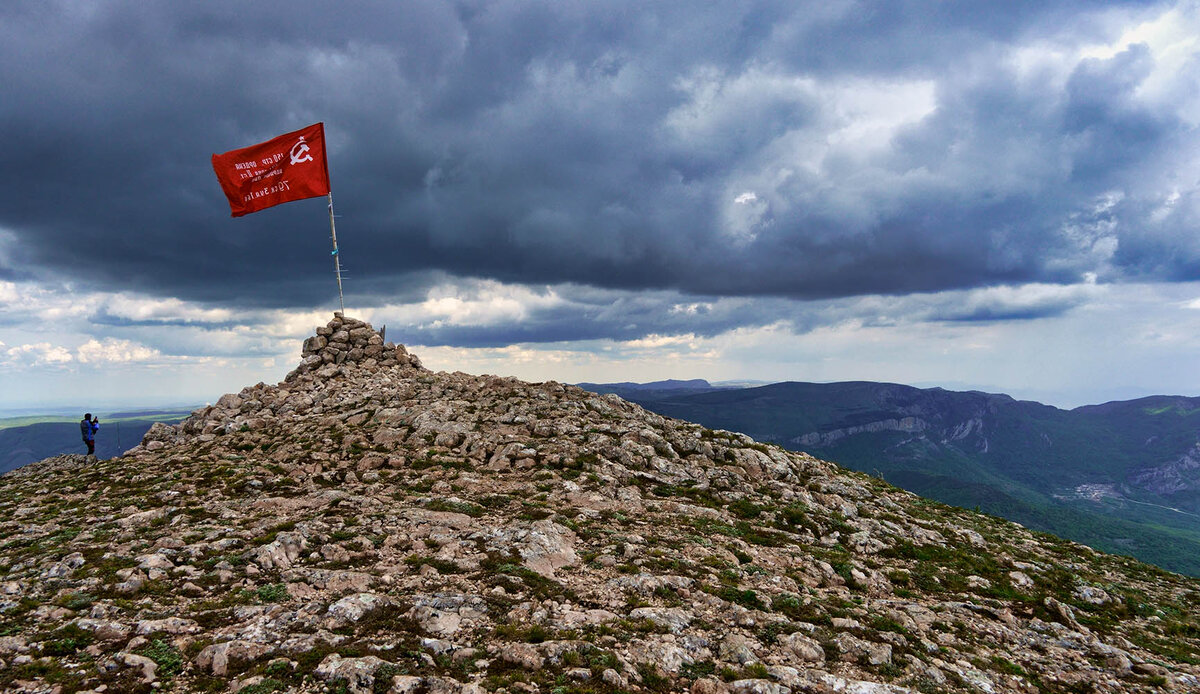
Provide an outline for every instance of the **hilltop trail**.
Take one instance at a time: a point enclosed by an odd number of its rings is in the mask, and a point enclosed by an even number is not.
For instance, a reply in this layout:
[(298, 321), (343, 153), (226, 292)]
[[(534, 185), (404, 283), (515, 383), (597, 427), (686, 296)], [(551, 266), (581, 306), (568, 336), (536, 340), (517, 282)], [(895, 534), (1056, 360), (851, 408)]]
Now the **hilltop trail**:
[(1123, 692), (1200, 689), (1200, 583), (1126, 558), (1114, 557), (998, 519), (926, 501), (874, 478), (737, 434), (655, 415), (629, 402), (557, 383), (428, 371), (403, 346), (388, 344), (366, 323), (338, 316), (304, 343), (301, 364), (278, 385), (256, 384), (196, 412), (176, 426), (157, 425), (124, 457), (95, 462), (78, 455), (51, 458), (0, 476), (0, 599), (0, 686), (7, 691), (575, 692), (688, 691), (700, 693)]

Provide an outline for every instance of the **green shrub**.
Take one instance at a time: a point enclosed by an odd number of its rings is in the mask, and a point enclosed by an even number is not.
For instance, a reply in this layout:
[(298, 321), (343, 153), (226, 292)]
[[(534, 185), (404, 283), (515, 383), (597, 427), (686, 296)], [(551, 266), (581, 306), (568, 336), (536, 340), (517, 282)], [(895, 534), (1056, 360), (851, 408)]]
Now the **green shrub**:
[(658, 669), (653, 664), (644, 664), (639, 667), (639, 673), (642, 678), (642, 685), (650, 691), (663, 692), (669, 691), (671, 687), (671, 679), (659, 673)]
[(728, 504), (728, 508), (731, 512), (741, 518), (747, 519), (751, 519), (760, 515), (764, 509), (760, 506), (746, 499), (739, 499)]
[(281, 602), (286, 600), (289, 596), (287, 586), (283, 583), (275, 583), (257, 587), (256, 593), (258, 600), (265, 603)]
[(765, 605), (754, 590), (740, 590), (732, 586), (722, 586), (715, 589), (706, 587), (705, 591), (732, 603), (738, 604), (751, 609), (766, 609)]
[(42, 654), (48, 656), (54, 656), (58, 657), (71, 655), (91, 644), (94, 640), (94, 634), (82, 629), (76, 623), (70, 623), (52, 633), (50, 638), (42, 645)]
[(784, 612), (798, 610), (802, 604), (798, 596), (790, 593), (783, 593), (772, 599), (771, 609), (778, 612)]
[(712, 675), (717, 671), (714, 662), (710, 660), (705, 660), (692, 663), (688, 663), (683, 665), (680, 673), (681, 677), (688, 679), (700, 679)]
[(417, 555), (410, 555), (404, 559), (406, 564), (415, 568), (419, 568), (424, 565), (428, 565), (434, 568), (441, 574), (453, 574), (462, 573), (463, 569), (459, 565), (452, 561)]
[(139, 653), (154, 661), (158, 667), (156, 674), (161, 679), (169, 679), (183, 670), (184, 659), (181, 653), (171, 643), (158, 639), (154, 639), (145, 647)]
[(391, 691), (393, 679), (397, 674), (403, 674), (401, 668), (393, 664), (388, 663), (378, 667), (373, 674), (373, 684), (372, 688), (373, 694), (386, 694)]

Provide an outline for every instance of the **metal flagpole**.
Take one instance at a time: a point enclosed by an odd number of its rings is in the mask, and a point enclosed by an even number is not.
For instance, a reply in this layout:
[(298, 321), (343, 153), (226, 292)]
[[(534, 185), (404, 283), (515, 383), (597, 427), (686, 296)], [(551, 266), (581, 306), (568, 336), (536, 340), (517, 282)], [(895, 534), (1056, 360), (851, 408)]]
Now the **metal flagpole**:
[(339, 296), (339, 303), (341, 308), (341, 312), (344, 318), (345, 313), (342, 286), (342, 281), (340, 269), (340, 258), (338, 252), (338, 248), (334, 216), (332, 191), (329, 191), (328, 196), (329, 204), (328, 204), (331, 233), (333, 248), (332, 255), (334, 256)]

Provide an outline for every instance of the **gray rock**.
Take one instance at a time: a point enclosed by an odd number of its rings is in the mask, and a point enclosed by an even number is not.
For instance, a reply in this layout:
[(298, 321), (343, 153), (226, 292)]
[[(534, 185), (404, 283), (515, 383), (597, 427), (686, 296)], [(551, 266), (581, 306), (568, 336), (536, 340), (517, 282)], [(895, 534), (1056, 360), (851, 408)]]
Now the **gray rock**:
[(802, 662), (819, 664), (825, 661), (825, 652), (819, 642), (799, 632), (780, 637), (780, 643), (785, 647)]
[(357, 593), (343, 598), (330, 605), (327, 611), (327, 615), (335, 627), (356, 623), (363, 619), (369, 613), (389, 605), (393, 602), (386, 596), (369, 593)]
[(250, 552), (250, 556), (262, 569), (271, 570), (281, 570), (289, 568), (297, 561), (307, 547), (307, 541), (303, 535), (292, 532), (282, 532), (277, 535), (275, 540)]
[(630, 612), (629, 616), (634, 619), (646, 619), (653, 623), (667, 628), (673, 633), (679, 634), (690, 624), (694, 617), (690, 611), (679, 608), (665, 608), (645, 607), (643, 608), (636, 608)]
[(835, 636), (834, 641), (837, 645), (840, 652), (842, 660), (873, 666), (877, 666), (892, 663), (892, 646), (888, 644), (882, 644), (860, 639), (847, 632), (841, 632)]
[(202, 670), (210, 672), (213, 676), (223, 676), (227, 673), (230, 662), (249, 662), (274, 651), (270, 645), (239, 639), (210, 645), (206, 647), (196, 656), (195, 663)]
[(128, 667), (138, 668), (141, 672), (143, 683), (154, 683), (157, 679), (157, 670), (158, 666), (156, 662), (150, 658), (145, 656), (126, 652), (122, 652), (113, 657), (116, 661)]
[(782, 685), (763, 679), (741, 679), (729, 683), (729, 691), (735, 694), (790, 694), (791, 689)]
[(128, 638), (132, 630), (130, 626), (114, 620), (82, 618), (75, 621), (76, 626), (86, 631), (92, 632), (97, 640), (104, 641), (123, 641)]
[(745, 665), (760, 661), (755, 652), (762, 646), (757, 641), (737, 633), (727, 634), (721, 641), (718, 650), (719, 657), (723, 661)]
[(170, 634), (194, 634), (203, 630), (195, 620), (178, 617), (170, 617), (162, 619), (142, 620), (136, 623), (134, 632), (140, 635), (146, 635), (158, 632)]
[(390, 663), (375, 656), (368, 656), (356, 658), (345, 658), (335, 653), (327, 656), (317, 667), (314, 672), (318, 679), (328, 682), (341, 679), (351, 694), (370, 694), (374, 691), (375, 679), (375, 673), (381, 667)]

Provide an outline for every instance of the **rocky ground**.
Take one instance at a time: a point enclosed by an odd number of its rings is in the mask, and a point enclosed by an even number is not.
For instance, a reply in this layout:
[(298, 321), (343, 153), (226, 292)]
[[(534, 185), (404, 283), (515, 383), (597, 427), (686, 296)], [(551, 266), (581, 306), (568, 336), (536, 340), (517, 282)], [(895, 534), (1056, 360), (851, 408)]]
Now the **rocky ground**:
[(928, 502), (875, 479), (732, 433), (660, 417), (627, 402), (561, 384), (428, 371), (401, 346), (385, 344), (369, 325), (338, 317), (305, 343), (302, 365), (280, 384), (248, 387), (172, 427), (157, 424), (138, 447), (111, 461), (64, 455), (0, 476), (0, 685), (6, 691), (501, 692), (1075, 692), (1200, 691), (1200, 582), (1024, 529), (1002, 520)]

